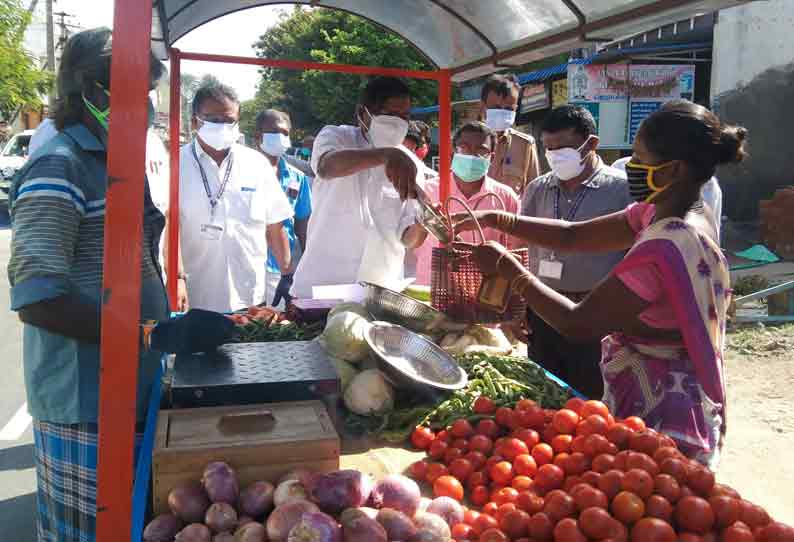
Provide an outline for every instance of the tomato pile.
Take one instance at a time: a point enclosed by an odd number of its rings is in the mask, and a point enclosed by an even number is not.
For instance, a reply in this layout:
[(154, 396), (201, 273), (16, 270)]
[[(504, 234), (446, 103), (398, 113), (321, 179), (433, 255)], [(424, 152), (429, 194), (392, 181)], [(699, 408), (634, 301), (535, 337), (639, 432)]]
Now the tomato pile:
[(458, 542), (591, 542), (794, 542), (794, 528), (772, 521), (764, 509), (743, 499), (733, 488), (716, 483), (714, 474), (699, 463), (683, 456), (672, 439), (649, 428), (637, 416), (616, 421), (602, 402), (573, 398), (561, 410), (543, 410), (532, 400), (522, 400), (513, 408), (497, 408), (489, 398), (479, 397), (473, 406), (479, 421), (458, 420), (437, 433), (426, 427), (417, 427), (411, 435), (412, 445), (427, 452), (428, 458), (410, 465), (410, 475), (431, 485), (435, 496), (447, 496), (471, 504), (462, 522), (452, 527), (452, 537)]

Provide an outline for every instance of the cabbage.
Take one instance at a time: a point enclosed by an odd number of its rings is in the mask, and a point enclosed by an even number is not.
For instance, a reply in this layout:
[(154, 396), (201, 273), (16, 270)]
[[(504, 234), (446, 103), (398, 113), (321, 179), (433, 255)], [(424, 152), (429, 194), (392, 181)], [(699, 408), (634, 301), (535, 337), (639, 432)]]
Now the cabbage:
[(394, 393), (392, 387), (378, 370), (371, 369), (360, 372), (351, 382), (344, 394), (344, 403), (349, 410), (360, 415), (382, 414), (393, 409), (394, 403)]
[(327, 315), (327, 321), (334, 317), (334, 316), (343, 312), (352, 312), (368, 320), (372, 317), (363, 304), (352, 302), (343, 302), (333, 307)]
[(365, 358), (369, 352), (369, 347), (365, 339), (365, 335), (371, 324), (364, 318), (354, 312), (346, 311), (334, 315), (329, 319), (323, 332), (319, 339), (320, 343), (329, 355), (346, 361), (357, 362)]
[(330, 356), (331, 361), (335, 367), (340, 380), (341, 391), (344, 392), (357, 374), (359, 373), (353, 365), (346, 361)]

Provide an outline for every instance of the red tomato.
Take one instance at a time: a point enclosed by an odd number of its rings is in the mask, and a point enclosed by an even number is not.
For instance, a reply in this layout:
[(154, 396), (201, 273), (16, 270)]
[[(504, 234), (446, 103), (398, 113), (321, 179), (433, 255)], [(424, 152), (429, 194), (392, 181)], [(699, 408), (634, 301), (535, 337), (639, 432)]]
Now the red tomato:
[(587, 542), (587, 538), (580, 529), (577, 520), (570, 518), (565, 518), (554, 527), (553, 533), (555, 541), (576, 542)]
[(452, 461), (449, 465), (449, 470), (450, 474), (462, 482), (466, 481), (474, 470), (471, 462), (466, 459), (459, 458)]
[(487, 460), (486, 456), (482, 452), (476, 451), (470, 451), (463, 457), (471, 463), (474, 470), (478, 470), (482, 468), (485, 464)]
[(497, 521), (501, 523), (502, 518), (509, 512), (517, 510), (515, 503), (511, 503), (507, 502), (509, 503), (504, 503), (499, 505), (496, 512), (495, 512), (494, 516)]
[(642, 432), (631, 435), (629, 442), (629, 448), (632, 450), (645, 453), (652, 456), (659, 447), (660, 445), (659, 439), (656, 433), (647, 430)]
[(622, 471), (616, 470), (609, 470), (600, 477), (598, 485), (598, 489), (605, 493), (609, 499), (614, 498), (622, 489), (622, 480), (625, 475)]
[(584, 484), (583, 487), (577, 491), (575, 495), (573, 495), (578, 510), (582, 511), (589, 508), (601, 508), (606, 510), (608, 508), (609, 500), (604, 492), (600, 490)]
[(714, 486), (709, 497), (718, 496), (723, 496), (721, 495), (732, 497), (736, 499), (741, 500), (740, 494), (735, 490), (729, 486), (722, 484), (716, 484)]
[(695, 496), (681, 498), (676, 505), (674, 515), (677, 523), (681, 529), (701, 534), (706, 534), (713, 528), (715, 521), (714, 513), (708, 501)]
[(437, 478), (433, 483), (433, 490), (436, 497), (446, 496), (454, 499), (458, 501), (462, 500), (464, 496), (464, 489), (460, 481), (453, 476), (445, 475)]
[(448, 475), (448, 469), (444, 464), (440, 463), (430, 463), (427, 468), (427, 472), (426, 477), (427, 482), (433, 484), (438, 477)]
[(660, 472), (657, 464), (651, 457), (643, 453), (636, 452), (628, 455), (626, 459), (626, 470), (637, 469), (644, 470), (654, 477)]
[(668, 522), (655, 518), (642, 518), (631, 528), (631, 538), (632, 542), (677, 542), (678, 538), (673, 528)]
[(654, 478), (654, 489), (655, 493), (662, 496), (672, 503), (675, 503), (680, 498), (681, 490), (680, 486), (677, 480), (670, 475), (661, 473)]
[(527, 536), (528, 532), (528, 525), (530, 518), (529, 514), (522, 510), (513, 510), (503, 515), (499, 521), (502, 530), (510, 539), (515, 539)]
[(571, 443), (571, 452), (580, 452), (584, 453), (585, 436), (575, 436)]
[(477, 506), (481, 506), (485, 505), (488, 501), (490, 497), (490, 492), (487, 486), (481, 485), (473, 488), (469, 497), (469, 499), (473, 504)]
[(570, 452), (573, 438), (570, 434), (559, 434), (552, 438), (550, 443), (553, 450), (556, 454), (566, 452)]
[(508, 485), (511, 481), (514, 475), (513, 467), (511, 463), (506, 461), (500, 461), (500, 462), (492, 466), (489, 472), (490, 478), (495, 482), (504, 485)]
[(687, 485), (694, 491), (701, 496), (707, 497), (712, 490), (715, 482), (714, 474), (705, 467), (699, 467), (690, 470), (687, 476)]
[(607, 429), (606, 438), (621, 449), (625, 449), (628, 447), (629, 439), (633, 432), (625, 423), (616, 423)]
[(484, 454), (490, 453), (493, 448), (493, 442), (490, 437), (480, 434), (475, 434), (469, 441), (469, 450), (482, 452)]
[(545, 500), (544, 511), (553, 521), (559, 521), (565, 518), (574, 516), (577, 511), (576, 505), (574, 499), (569, 495), (563, 492), (548, 495)]
[(534, 446), (540, 442), (540, 437), (537, 431), (533, 429), (524, 428), (518, 430), (513, 433), (513, 437), (514, 437), (524, 442), (524, 443), (530, 451)]
[(534, 483), (533, 479), (528, 476), (522, 475), (516, 475), (513, 479), (510, 486), (520, 492), (530, 490), (534, 487)]
[(531, 491), (524, 491), (519, 493), (519, 496), (516, 503), (518, 508), (525, 511), (530, 514), (534, 514), (542, 511), (545, 503), (543, 498)]
[(513, 410), (509, 408), (505, 407), (501, 407), (496, 410), (495, 417), (496, 423), (501, 426), (505, 428), (512, 429), (514, 428), (514, 421)]
[(449, 431), (451, 435), (455, 438), (467, 438), (474, 434), (474, 430), (470, 423), (465, 419), (459, 419), (454, 421)]
[(464, 523), (459, 523), (451, 527), (451, 534), (454, 539), (459, 540), (466, 540), (470, 539), (475, 536), (473, 528), (471, 526)]
[(522, 454), (515, 457), (513, 461), (513, 467), (516, 473), (517, 474), (532, 477), (536, 475), (538, 468), (536, 461), (530, 454)]
[(585, 402), (585, 400), (581, 398), (577, 397), (573, 397), (565, 403), (564, 408), (571, 410), (578, 414), (580, 414), (582, 408)]
[(607, 538), (610, 534), (612, 530), (612, 519), (610, 515), (605, 509), (597, 507), (583, 509), (579, 517), (579, 526), (583, 533), (590, 538), (599, 539)]
[(543, 410), (539, 407), (533, 407), (535, 408), (522, 409), (516, 410), (515, 415), (517, 424), (523, 428), (529, 428), (539, 430), (543, 428), (545, 421), (545, 415)]
[(574, 411), (566, 409), (561, 409), (554, 414), (552, 420), (552, 425), (557, 432), (563, 434), (573, 434), (580, 419), (579, 415), (574, 412)]
[(586, 418), (591, 415), (597, 415), (601, 416), (605, 420), (610, 415), (608, 407), (602, 402), (597, 400), (588, 400), (585, 401), (579, 414), (582, 418)]
[(531, 451), (531, 455), (539, 467), (543, 465), (551, 463), (553, 459), (554, 455), (553, 450), (551, 446), (545, 443), (540, 443), (533, 447)]
[(555, 524), (548, 516), (548, 515), (542, 512), (539, 512), (531, 516), (528, 525), (529, 536), (538, 540), (551, 540)]
[(667, 458), (661, 463), (660, 468), (661, 472), (669, 475), (676, 479), (678, 483), (682, 485), (686, 483), (687, 477), (687, 466), (682, 460), (673, 458)]
[(417, 426), (411, 434), (411, 441), (414, 447), (423, 450), (427, 450), (435, 439), (435, 435), (429, 427)]
[[(756, 542), (756, 539), (751, 529), (745, 524), (741, 522), (737, 522), (722, 531), (722, 542)], [(760, 532), (759, 539), (763, 535), (763, 531)], [(772, 542), (771, 538), (768, 542)]]
[(760, 536), (760, 542), (794, 542), (794, 527), (778, 522), (773, 522), (764, 527), (761, 531)]
[(474, 526), (475, 533), (478, 537), (483, 533), (489, 529), (498, 528), (498, 524), (497, 520), (493, 517), (484, 513), (476, 519)]
[(611, 444), (606, 437), (600, 434), (589, 434), (585, 439), (583, 452), (591, 458), (602, 453), (606, 453)]
[(586, 483), (596, 488), (601, 477), (601, 474), (591, 470), (589, 470), (582, 474), (581, 478), (582, 482)]
[(504, 532), (497, 528), (491, 528), (484, 531), (479, 537), (479, 542), (509, 542), (509, 538), (507, 536)]
[(536, 484), (545, 491), (548, 491), (559, 488), (562, 486), (565, 476), (564, 470), (555, 465), (549, 464), (545, 464), (540, 466), (534, 480)]
[(442, 430), (437, 433), (436, 436), (435, 440), (436, 440), (448, 443), (451, 442), (452, 438), (448, 431), (446, 430)]
[(439, 459), (443, 458), (449, 446), (447, 442), (437, 439), (431, 443), (429, 447), (428, 454), (431, 458), (435, 459)]
[(577, 435), (587, 436), (596, 434), (605, 436), (609, 428), (605, 418), (596, 414), (592, 414), (586, 417), (583, 417), (581, 421), (577, 424), (576, 431)]
[(633, 524), (645, 515), (645, 506), (643, 500), (633, 493), (626, 491), (622, 491), (615, 496), (610, 506), (610, 510), (615, 518), (627, 525)]
[(495, 412), (496, 408), (494, 401), (489, 398), (484, 396), (479, 396), (474, 402), (472, 408), (475, 414), (492, 414)]
[(654, 480), (646, 471), (639, 469), (632, 469), (627, 472), (622, 481), (622, 489), (625, 491), (629, 491), (644, 499), (648, 498), (652, 494), (654, 487)]
[(581, 475), (590, 468), (590, 461), (588, 457), (581, 453), (572, 453), (567, 459), (564, 464), (564, 469), (567, 475)]
[(487, 436), (493, 439), (497, 437), (500, 433), (500, 429), (498, 425), (494, 420), (490, 419), (483, 419), (478, 422), (476, 428), (476, 433)]
[(484, 471), (477, 471), (472, 473), (466, 481), (467, 485), (470, 489), (482, 485), (486, 486), (489, 484), (490, 480), (486, 472)]
[(428, 462), (423, 460), (415, 462), (411, 464), (409, 468), (409, 472), (411, 477), (417, 480), (425, 480), (428, 466)]
[(464, 453), (461, 449), (457, 448), (451, 448), (453, 447), (447, 449), (443, 457), (444, 464), (450, 465), (454, 461), (458, 459), (463, 457)]
[(669, 522), (672, 520), (673, 511), (673, 507), (669, 501), (660, 495), (652, 495), (645, 500), (646, 516), (660, 519)]
[(677, 448), (670, 446), (664, 446), (657, 449), (654, 453), (653, 458), (656, 463), (659, 464), (665, 459), (670, 457), (679, 458), (684, 457), (681, 453)]
[(492, 493), (491, 497), (491, 501), (501, 505), (508, 503), (514, 503), (517, 501), (519, 494), (518, 490), (511, 487), (504, 487)]
[(740, 501), (732, 497), (726, 496), (716, 496), (709, 499), (709, 503), (714, 513), (717, 526), (721, 528), (727, 527), (740, 520), (742, 511)]
[(455, 448), (459, 449), (464, 452), (464, 453), (468, 451), (469, 447), (469, 443), (467, 439), (463, 438), (456, 438), (450, 444), (451, 448)]
[(605, 473), (608, 471), (613, 469), (615, 464), (615, 458), (613, 455), (605, 454), (601, 454), (593, 458), (592, 464), (592, 469), (599, 473)]
[(496, 454), (489, 456), (486, 461), (484, 469), (489, 473), (492, 466), (496, 464), (505, 460), (501, 455)]
[(507, 438), (503, 447), (503, 454), (508, 460), (512, 461), (519, 455), (528, 454), (529, 450), (526, 444), (521, 440), (517, 438)]
[(480, 514), (480, 513), (474, 510), (468, 509), (464, 511), (464, 518), (462, 522), (470, 526), (473, 526), (475, 521)]
[(485, 514), (494, 517), (499, 507), (496, 503), (488, 501), (483, 507), (482, 510), (482, 514)]
[(763, 527), (770, 523), (770, 518), (766, 511), (763, 508), (748, 501), (743, 500), (741, 503), (741, 521), (746, 524), (751, 528), (754, 529), (758, 527)]
[(631, 416), (622, 421), (623, 423), (630, 428), (633, 432), (641, 432), (646, 430), (646, 425), (644, 421), (640, 418), (635, 416)]
[(516, 410), (528, 410), (533, 409), (540, 408), (537, 402), (533, 400), (529, 399), (520, 399), (517, 403), (515, 407)]

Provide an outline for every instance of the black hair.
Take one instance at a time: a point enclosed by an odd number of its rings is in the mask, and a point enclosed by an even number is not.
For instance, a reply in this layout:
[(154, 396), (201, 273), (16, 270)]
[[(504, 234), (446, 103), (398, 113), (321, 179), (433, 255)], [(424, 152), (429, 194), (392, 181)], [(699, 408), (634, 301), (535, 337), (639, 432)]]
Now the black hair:
[(287, 113), (273, 109), (267, 109), (267, 110), (260, 112), (255, 119), (255, 128), (257, 131), (261, 130), (262, 125), (267, 121), (271, 121), (275, 123), (282, 120), (287, 123), (289, 131), (292, 129), (291, 120)]
[(513, 90), (520, 91), (520, 85), (517, 77), (513, 74), (494, 74), (487, 79), (483, 85), (481, 93), (481, 99), (484, 103), (490, 93), (494, 93), (501, 97), (507, 97)]
[(393, 77), (375, 77), (368, 82), (361, 93), (360, 100), (360, 104), (364, 106), (372, 113), (379, 111), (385, 102), (390, 98), (403, 97), (411, 97), (411, 92), (407, 85), (403, 80)]
[(695, 182), (699, 185), (705, 184), (715, 173), (717, 165), (741, 162), (746, 156), (745, 143), (747, 132), (746, 128), (723, 124), (715, 114), (703, 106), (684, 100), (677, 100), (663, 105), (660, 110), (652, 114), (642, 123), (638, 135), (651, 153), (663, 161), (681, 160), (688, 164), (693, 173)]
[(490, 143), (491, 151), (494, 151), (496, 140), (495, 133), (485, 123), (478, 121), (470, 121), (461, 126), (455, 133), (453, 137), (453, 146), (456, 146), (463, 134), (468, 132), (481, 134), (485, 137), (490, 139), (491, 145)]
[[(104, 26), (82, 31), (71, 36), (64, 46), (56, 78), (56, 102), (54, 110), (49, 113), (50, 118), (54, 119), (56, 127), (60, 130), (69, 125), (79, 122), (83, 115), (85, 105), (82, 100), (83, 93), (94, 89), (97, 83), (107, 90), (110, 91), (110, 82), (112, 43), (112, 31)], [(150, 52), (150, 90), (155, 88), (158, 82), (166, 72), (164, 65)]]
[(200, 87), (196, 92), (192, 101), (192, 113), (194, 117), (197, 116), (205, 100), (212, 99), (221, 102), (228, 100), (239, 106), (240, 103), (237, 94), (233, 88), (219, 82), (211, 81)]
[(416, 142), (417, 147), (420, 147), (427, 142), (424, 134), (422, 125), (427, 126), (420, 121), (410, 121), (408, 130), (405, 138), (410, 139)]
[(569, 105), (565, 105), (552, 109), (543, 120), (541, 132), (556, 133), (568, 129), (572, 129), (578, 134), (585, 138), (596, 134), (596, 125), (595, 120), (589, 110), (581, 106)]

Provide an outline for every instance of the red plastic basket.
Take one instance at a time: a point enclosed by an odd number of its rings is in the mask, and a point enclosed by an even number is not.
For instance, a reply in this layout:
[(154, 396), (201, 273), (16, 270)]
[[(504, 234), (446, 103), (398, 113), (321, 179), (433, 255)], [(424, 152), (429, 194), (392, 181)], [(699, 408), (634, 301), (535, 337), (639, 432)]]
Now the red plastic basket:
[[(432, 249), (431, 267), (431, 302), (433, 307), (459, 322), (476, 323), (496, 323), (524, 318), (526, 313), (526, 304), (520, 295), (512, 295), (504, 312), (498, 312), (479, 303), (478, 294), (483, 278), (482, 272), (472, 256), (473, 250), (457, 242), (454, 248), (450, 246), (436, 247)], [(484, 234), (472, 210), (463, 200), (453, 196), (446, 201), (445, 208), (451, 231), (451, 238), (455, 238), (454, 227), (449, 215), (449, 206), (451, 201), (459, 202), (472, 217), (476, 226), (475, 232), (479, 235), (480, 243), (484, 243)], [(526, 267), (529, 263), (528, 249), (517, 249), (509, 251)], [(475, 210), (485, 198), (493, 197), (505, 208), (504, 202), (498, 195), (488, 192), (474, 201)], [(507, 235), (503, 234), (501, 240), (502, 244), (506, 244)]]

